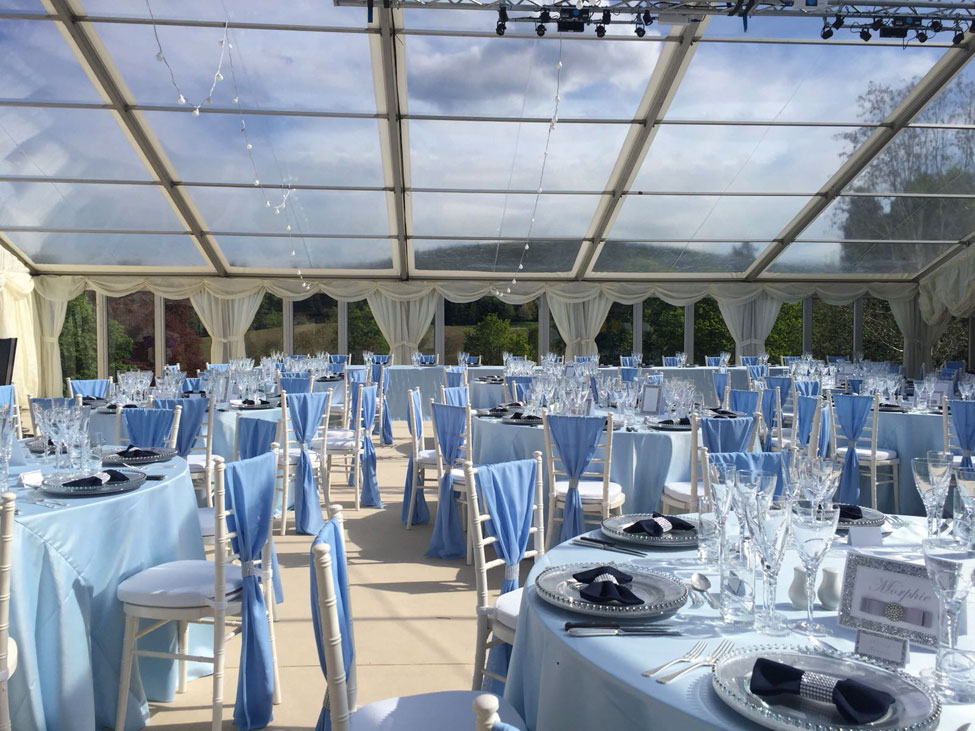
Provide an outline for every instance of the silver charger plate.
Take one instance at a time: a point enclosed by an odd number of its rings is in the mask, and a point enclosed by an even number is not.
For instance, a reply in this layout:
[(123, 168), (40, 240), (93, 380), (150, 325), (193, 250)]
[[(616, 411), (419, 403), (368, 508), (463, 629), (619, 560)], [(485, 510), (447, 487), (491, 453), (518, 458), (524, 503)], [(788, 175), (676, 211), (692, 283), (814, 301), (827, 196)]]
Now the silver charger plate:
[(117, 469), (129, 478), (126, 482), (108, 483), (95, 487), (68, 487), (63, 484), (77, 478), (66, 478), (61, 476), (51, 475), (45, 477), (40, 488), (43, 492), (60, 497), (88, 497), (124, 493), (136, 489), (146, 482), (146, 474), (137, 470)]
[[(590, 562), (549, 567), (535, 578), (535, 585), (538, 596), (548, 603), (569, 611), (592, 616), (622, 618), (660, 618), (671, 615), (686, 603), (688, 594), (687, 586), (674, 576), (649, 568), (627, 563), (612, 563)], [(572, 575), (601, 566), (611, 566), (634, 577), (626, 586), (645, 603), (633, 606), (595, 604), (580, 597), (580, 590), (585, 586), (574, 579)]]
[[(722, 658), (713, 668), (712, 684), (720, 699), (743, 716), (767, 728), (782, 731), (801, 729), (820, 731), (852, 731), (856, 729), (918, 731), (935, 728), (940, 721), (941, 705), (935, 694), (923, 681), (902, 671), (884, 668), (860, 656), (810, 648), (767, 645), (740, 649)], [(809, 671), (855, 680), (887, 692), (896, 700), (886, 716), (868, 725), (851, 725), (843, 719), (833, 705), (802, 699), (796, 696), (781, 696), (771, 699), (764, 699), (752, 693), (749, 687), (753, 665), (759, 656)]]
[(125, 447), (108, 447), (103, 449), (103, 457), (102, 461), (104, 466), (113, 466), (126, 464), (131, 465), (136, 464), (140, 465), (156, 463), (168, 461), (175, 457), (179, 452), (174, 448), (162, 447), (144, 448), (157, 454), (156, 456), (132, 458), (126, 458), (119, 456), (118, 452), (124, 451)]
[(837, 529), (839, 531), (848, 530), (850, 527), (857, 526), (869, 527), (874, 526), (882, 526), (886, 521), (886, 517), (884, 513), (868, 507), (861, 507), (862, 514), (862, 518), (855, 520), (844, 520), (840, 518)]
[(651, 429), (659, 431), (680, 432), (689, 432), (691, 428), (690, 424), (669, 424), (657, 423), (650, 426)]
[(30, 453), (35, 454), (43, 454), (48, 449), (55, 449), (47, 444), (48, 439), (37, 437), (25, 441), (25, 445)]
[(640, 520), (649, 519), (653, 517), (651, 513), (641, 513), (637, 514), (626, 514), (618, 516), (612, 516), (602, 521), (601, 532), (608, 537), (620, 541), (654, 547), (664, 547), (683, 548), (696, 547), (698, 542), (697, 531), (677, 530), (669, 531), (658, 537), (654, 537), (644, 534), (631, 534), (625, 532), (625, 528)]
[(516, 418), (512, 416), (502, 416), (501, 421), (503, 423), (512, 425), (529, 426), (542, 426), (544, 421), (538, 416), (537, 419), (530, 419)]

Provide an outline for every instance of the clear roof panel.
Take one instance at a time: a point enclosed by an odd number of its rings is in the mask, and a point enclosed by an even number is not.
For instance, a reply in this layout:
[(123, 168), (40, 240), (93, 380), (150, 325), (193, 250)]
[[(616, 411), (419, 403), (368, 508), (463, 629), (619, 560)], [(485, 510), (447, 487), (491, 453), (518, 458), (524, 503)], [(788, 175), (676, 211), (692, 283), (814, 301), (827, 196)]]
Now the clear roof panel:
[(411, 180), (414, 187), (514, 190), (536, 190), (544, 160), (545, 172), (542, 187), (547, 190), (580, 190), (600, 192), (608, 179), (630, 125), (559, 124), (553, 129), (547, 159), (544, 148), (550, 125), (532, 123), (432, 121), (414, 120), (409, 123)]
[(0, 175), (10, 175), (107, 180), (150, 180), (149, 172), (136, 154), (110, 110), (31, 107), (0, 107)]
[[(201, 114), (197, 116), (181, 112), (148, 112), (146, 117), (176, 170), (179, 179), (200, 182), (251, 183), (255, 178), (290, 184), (382, 187), (383, 181), (377, 121), (373, 119), (306, 117), (267, 115), (244, 115), (243, 124), (240, 116), (228, 114)], [(252, 145), (248, 156), (247, 144)]]
[(2, 60), (3, 70), (0, 74), (0, 98), (37, 101), (62, 101), (99, 103), (103, 101), (93, 87), (53, 22), (0, 19), (0, 46), (3, 50)]
[[(663, 44), (615, 41), (591, 42), (559, 42), (550, 40), (515, 38), (408, 36), (406, 44), (406, 71), (410, 113), (418, 114), (466, 115), (550, 118), (554, 112), (557, 67), (561, 44), (562, 64), (559, 117), (566, 118), (632, 119)], [(599, 68), (612, 69), (612, 73), (596, 73)]]
[(572, 270), (582, 242), (537, 240), (531, 242), (529, 250), (525, 251), (523, 242), (500, 241), (495, 240), (459, 241), (412, 239), (411, 243), (415, 254), (416, 269), (455, 272), (462, 271), (497, 272), (502, 276), (509, 276), (513, 272), (517, 272), (519, 263), (523, 265), (522, 274), (545, 272), (566, 272)]
[[(244, 2), (201, 2), (197, 0), (151, 0), (152, 15), (159, 19), (184, 19), (195, 20), (278, 23), (317, 26), (366, 27), (366, 9), (359, 7), (339, 7), (329, 0), (248, 0)], [(132, 0), (85, 0), (84, 5), (89, 15), (96, 16), (148, 18), (150, 15), (146, 3)]]
[(842, 136), (860, 128), (783, 126), (665, 125), (660, 127), (631, 189), (648, 191), (713, 192), (817, 192), (848, 157), (853, 148)]
[(802, 196), (709, 196), (627, 195), (608, 234), (609, 239), (656, 241), (663, 239), (683, 240), (692, 239), (705, 239), (722, 240), (734, 239), (767, 241), (775, 237), (804, 205), (808, 199)]
[(307, 190), (292, 191), (288, 196), (285, 207), (276, 215), (273, 207), (280, 205), (285, 191), (254, 187), (244, 188), (188, 187), (191, 197), (211, 230), (238, 233), (249, 232), (288, 235), (287, 226), (291, 226), (291, 235), (309, 234), (385, 236), (390, 234), (387, 218), (386, 194), (382, 192), (362, 191), (329, 191)]
[(217, 241), (230, 266), (264, 269), (392, 269), (392, 243), (391, 239), (331, 239), (296, 236), (264, 237), (221, 235)]
[(207, 263), (191, 237), (185, 235), (88, 233), (69, 233), (15, 232), (10, 234), (11, 241), (34, 261), (40, 264), (55, 265), (132, 266), (149, 267), (206, 267)]
[(975, 123), (975, 64), (970, 60), (959, 74), (943, 88), (930, 104), (923, 109), (914, 121), (916, 122), (931, 123), (971, 124)]
[(752, 242), (641, 242), (607, 241), (596, 262), (594, 270), (600, 272), (637, 273), (641, 272), (668, 273), (696, 272), (705, 273), (728, 273), (745, 271), (766, 246)]
[[(222, 67), (223, 81), (218, 82), (211, 98), (212, 106), (233, 107), (235, 75), (239, 104), (246, 109), (310, 110), (372, 113), (376, 111), (367, 35), (360, 33), (329, 33), (231, 29), (230, 39), (233, 46)], [(148, 25), (97, 23), (96, 28), (138, 104), (177, 105), (178, 97), (165, 66), (156, 60), (157, 49), (152, 27)], [(224, 29), (178, 26), (158, 26), (157, 30), (166, 57), (189, 105), (202, 105), (213, 82), (220, 55)]]
[(867, 243), (841, 243), (795, 242), (790, 244), (768, 269), (770, 274), (902, 274), (908, 277), (915, 275), (926, 267), (949, 248), (951, 244), (901, 244), (877, 242)]
[[(847, 192), (943, 194), (975, 194), (975, 130), (942, 128), (908, 128), (901, 131), (870, 163), (848, 187)], [(975, 102), (971, 102), (974, 113)]]
[(36, 12), (41, 13), (46, 12), (39, 0), (0, 0), (0, 11), (5, 12)]
[[(666, 115), (667, 119), (788, 121), (793, 122), (849, 122), (876, 123), (882, 120), (909, 90), (909, 86), (930, 69), (944, 51), (936, 48), (856, 46), (720, 43), (701, 43), (698, 47)], [(887, 104), (861, 106), (860, 99), (873, 88), (892, 88), (897, 91)]]
[(563, 238), (582, 239), (589, 225), (599, 197), (594, 195), (540, 195), (534, 225), (531, 222), (536, 195), (519, 194), (413, 193), (408, 196), (412, 201), (413, 235), (420, 237), (433, 236), (490, 237), (527, 237), (530, 231), (532, 238)]
[(158, 186), (139, 186), (133, 185), (0, 182), (0, 231), (4, 226), (14, 227), (66, 228), (70, 229), (179, 231), (184, 228)]
[(975, 198), (840, 196), (805, 230), (800, 238), (831, 241), (847, 240), (886, 241), (956, 241), (971, 234), (975, 227)]

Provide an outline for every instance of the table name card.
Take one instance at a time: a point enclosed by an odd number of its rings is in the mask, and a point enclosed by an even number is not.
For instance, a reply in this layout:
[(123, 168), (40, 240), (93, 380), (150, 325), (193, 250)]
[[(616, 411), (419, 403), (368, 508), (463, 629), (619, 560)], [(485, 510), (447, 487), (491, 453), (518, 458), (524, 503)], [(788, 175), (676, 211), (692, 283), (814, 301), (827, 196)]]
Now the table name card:
[(882, 531), (882, 526), (863, 526), (851, 525), (848, 530), (848, 545), (855, 547), (872, 547), (881, 546), (883, 538)]
[(909, 659), (909, 643), (907, 639), (880, 634), (861, 629), (857, 631), (855, 650), (857, 654), (863, 655), (901, 667), (905, 667)]
[(838, 620), (840, 625), (889, 637), (901, 638), (924, 646), (933, 647), (937, 644), (939, 603), (936, 592), (924, 566), (852, 552), (847, 556), (842, 597)]
[(39, 470), (32, 470), (30, 471), (26, 471), (20, 474), (19, 477), (20, 484), (25, 487), (38, 487), (42, 484), (43, 478), (43, 473)]
[(652, 414), (659, 414), (661, 409), (661, 394), (662, 386), (653, 384), (644, 385), (640, 400), (640, 409), (641, 413)]

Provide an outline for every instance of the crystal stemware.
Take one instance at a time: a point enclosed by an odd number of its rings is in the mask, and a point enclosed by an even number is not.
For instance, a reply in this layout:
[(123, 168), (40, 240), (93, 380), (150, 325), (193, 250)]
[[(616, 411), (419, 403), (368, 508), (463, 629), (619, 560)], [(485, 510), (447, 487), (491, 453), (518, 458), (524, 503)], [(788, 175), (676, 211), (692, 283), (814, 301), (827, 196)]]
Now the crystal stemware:
[(816, 596), (816, 577), (820, 566), (834, 539), (839, 516), (839, 508), (834, 506), (812, 505), (803, 501), (791, 505), (791, 528), (795, 546), (806, 573), (807, 607), (807, 617), (795, 625), (796, 631), (811, 636), (823, 636), (827, 634), (826, 628), (814, 620), (813, 609)]
[(786, 622), (784, 615), (775, 611), (778, 576), (790, 529), (790, 509), (791, 505), (789, 501), (777, 501), (766, 504), (761, 500), (756, 500), (749, 505), (747, 516), (754, 543), (758, 551), (764, 578), (764, 607), (755, 615), (755, 629), (764, 634), (774, 636), (787, 636), (791, 631)]
[(950, 481), (950, 469), (942, 469), (940, 464), (936, 464), (932, 474), (928, 458), (915, 457), (911, 461), (912, 471), (916, 487), (922, 499), (925, 508), (927, 520), (927, 534), (929, 538), (937, 536), (940, 530), (944, 508)]

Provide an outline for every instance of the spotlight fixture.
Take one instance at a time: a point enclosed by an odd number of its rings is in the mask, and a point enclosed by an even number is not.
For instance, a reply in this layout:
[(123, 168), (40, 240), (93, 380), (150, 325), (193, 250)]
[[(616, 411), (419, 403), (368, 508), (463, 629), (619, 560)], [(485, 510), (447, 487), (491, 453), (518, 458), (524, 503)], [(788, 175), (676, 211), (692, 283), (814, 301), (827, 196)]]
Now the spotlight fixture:
[(965, 35), (963, 30), (957, 30), (953, 37), (953, 44), (957, 45), (961, 44), (964, 40)]
[(928, 36), (926, 32), (922, 30), (919, 30), (916, 35), (918, 42), (923, 44), (928, 40)]
[(834, 32), (832, 28), (828, 25), (824, 25), (823, 30), (822, 28), (821, 35), (822, 39), (827, 40), (833, 36)]
[(546, 26), (540, 23), (536, 27), (536, 32), (537, 36), (542, 37), (546, 34)]
[(539, 22), (543, 23), (547, 23), (551, 21), (550, 11), (546, 9), (543, 9), (540, 14), (539, 18)]
[(866, 28), (862, 28), (859, 35), (862, 40), (866, 42), (870, 41), (872, 37), (871, 32)]
[(595, 32), (598, 38), (603, 38), (606, 34), (606, 28), (602, 23), (596, 26)]
[(635, 28), (635, 33), (637, 37), (642, 38), (645, 36), (646, 32), (645, 27), (641, 25), (637, 25)]
[(502, 6), (498, 11), (498, 23), (505, 23), (509, 20), (508, 15), (506, 8)]
[(649, 10), (645, 10), (642, 15), (642, 19), (645, 25), (650, 26), (653, 22), (653, 18)]
[(874, 31), (878, 31), (883, 25), (883, 18), (874, 18), (872, 22), (871, 27)]
[(831, 26), (835, 29), (839, 29), (843, 27), (845, 21), (843, 17), (838, 14)]
[(602, 15), (602, 25), (609, 25), (611, 22), (611, 13), (609, 9), (604, 9)]
[(935, 33), (939, 32), (943, 30), (943, 23), (939, 20), (935, 20), (930, 23), (930, 30)]
[(506, 29), (506, 24), (502, 21), (498, 21), (496, 28), (496, 34), (499, 36), (504, 36)]

